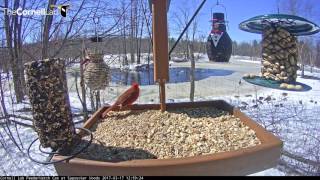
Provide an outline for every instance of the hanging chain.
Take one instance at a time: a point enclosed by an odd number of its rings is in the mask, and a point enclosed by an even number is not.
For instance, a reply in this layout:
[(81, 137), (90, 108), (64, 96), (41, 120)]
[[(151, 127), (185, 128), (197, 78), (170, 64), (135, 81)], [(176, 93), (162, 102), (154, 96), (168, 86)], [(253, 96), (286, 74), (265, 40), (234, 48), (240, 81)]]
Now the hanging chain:
[(95, 25), (95, 30), (96, 42), (98, 42), (98, 36), (97, 27), (100, 21), (100, 17), (93, 17), (93, 21)]

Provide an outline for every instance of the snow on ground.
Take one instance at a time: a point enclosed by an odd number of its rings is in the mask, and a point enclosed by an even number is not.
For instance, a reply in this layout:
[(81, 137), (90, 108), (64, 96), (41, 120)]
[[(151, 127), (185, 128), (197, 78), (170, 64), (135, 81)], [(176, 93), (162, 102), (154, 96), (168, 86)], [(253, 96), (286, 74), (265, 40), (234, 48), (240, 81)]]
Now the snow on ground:
[(252, 63), (257, 64), (261, 64), (261, 61), (251, 60), (237, 60), (241, 62)]
[[(320, 116), (320, 73), (314, 73), (306, 72), (308, 79), (298, 78), (298, 81), (306, 84), (312, 87), (312, 90), (305, 92), (294, 92), (264, 88), (258, 88), (252, 84), (252, 89), (256, 89), (256, 91), (248, 91), (237, 94), (227, 95), (222, 94), (217, 96), (202, 96), (196, 97), (197, 101), (204, 100), (223, 99), (236, 106), (270, 131), (281, 138), (284, 142), (284, 150), (307, 159), (317, 162), (320, 162)], [(12, 124), (8, 125), (4, 124), (0, 124), (0, 175), (56, 175), (55, 168), (51, 165), (44, 166), (34, 163), (27, 157), (26, 150), (33, 139), (36, 138), (36, 133), (30, 128)], [(295, 171), (290, 170), (279, 163), (277, 167), (253, 174), (253, 176), (270, 176), (297, 175), (301, 174), (310, 175), (319, 175), (319, 169), (314, 168), (287, 158), (282, 156), (281, 162), (288, 162)], [(31, 108), (27, 102), (19, 104), (12, 104), (9, 97), (13, 94), (9, 89), (8, 82), (5, 86), (6, 105), (9, 111), (14, 114), (27, 117), (32, 118), (31, 112), (18, 112), (18, 110)], [(73, 113), (79, 113), (82, 107), (75, 91), (69, 91), (71, 105)], [(11, 132), (16, 139), (19, 139), (18, 134), (21, 140), (16, 142), (22, 147), (22, 152), (16, 147), (7, 134)], [(189, 98), (170, 98), (167, 102), (176, 102), (189, 101)], [(243, 63), (251, 63), (252, 61), (246, 58), (234, 57), (234, 61), (240, 61)], [(207, 66), (208, 62), (206, 57), (202, 57), (197, 63)], [(13, 119), (28, 124), (32, 124), (31, 121), (23, 121), (17, 118)], [(154, 102), (140, 100), (139, 103), (156, 103)], [(40, 154), (33, 154), (37, 158), (44, 159)], [(32, 150), (33, 153), (38, 153), (34, 146)]]

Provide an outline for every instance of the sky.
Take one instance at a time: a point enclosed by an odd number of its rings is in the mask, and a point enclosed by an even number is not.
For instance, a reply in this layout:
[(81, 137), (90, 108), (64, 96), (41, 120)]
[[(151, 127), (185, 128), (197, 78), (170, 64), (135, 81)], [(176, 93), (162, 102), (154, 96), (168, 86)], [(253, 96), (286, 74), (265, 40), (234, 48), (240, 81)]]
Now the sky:
[[(261, 35), (246, 32), (239, 29), (239, 24), (244, 21), (255, 16), (274, 13), (277, 13), (277, 0), (220, 0), (218, 1), (226, 7), (226, 11), (229, 23), (229, 28), (227, 31), (231, 38), (239, 42), (246, 41), (251, 41), (255, 39), (261, 40)], [(201, 10), (198, 16), (199, 29), (200, 33), (208, 34), (211, 29), (211, 23), (209, 22), (210, 18), (211, 10), (214, 12), (224, 12), (224, 9), (220, 6), (215, 6), (217, 0), (207, 0), (204, 6)], [(187, 8), (191, 12), (195, 12), (197, 8), (203, 0), (196, 0), (192, 6), (192, 1), (188, 0), (171, 0), (171, 3), (169, 11), (169, 18), (173, 16), (173, 11), (179, 11), (179, 8)], [(174, 22), (169, 21), (169, 26), (174, 26)], [(177, 37), (177, 32), (176, 34), (172, 33), (172, 36)], [(319, 9), (320, 11), (320, 4)]]

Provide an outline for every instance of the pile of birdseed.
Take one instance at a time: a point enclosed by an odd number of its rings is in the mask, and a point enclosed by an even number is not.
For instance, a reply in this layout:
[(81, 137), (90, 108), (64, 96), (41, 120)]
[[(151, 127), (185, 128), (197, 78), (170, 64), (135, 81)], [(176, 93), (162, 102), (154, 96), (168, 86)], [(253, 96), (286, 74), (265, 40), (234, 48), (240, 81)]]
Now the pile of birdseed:
[(261, 143), (253, 130), (248, 127), (237, 118), (223, 111), (212, 108), (187, 108), (176, 111), (165, 112), (163, 113), (157, 110), (135, 111), (110, 112), (108, 117), (101, 122), (97, 123), (92, 129), (94, 135), (94, 139), (93, 143), (86, 152), (81, 154), (81, 158), (105, 161), (123, 161), (137, 159), (163, 159), (189, 157), (200, 155), (204, 155), (235, 150), (255, 146)]

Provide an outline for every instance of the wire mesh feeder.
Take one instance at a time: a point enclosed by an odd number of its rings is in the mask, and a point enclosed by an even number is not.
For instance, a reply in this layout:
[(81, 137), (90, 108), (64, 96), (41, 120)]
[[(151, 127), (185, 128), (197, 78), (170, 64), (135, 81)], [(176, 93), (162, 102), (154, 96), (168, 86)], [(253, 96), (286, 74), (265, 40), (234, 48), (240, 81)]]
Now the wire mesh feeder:
[[(257, 16), (243, 22), (239, 26), (240, 29), (248, 32), (262, 34), (263, 38), (262, 43), (262, 60), (261, 77), (258, 77), (245, 75), (244, 79), (253, 84), (259, 85), (272, 88), (303, 91), (305, 88), (301, 85), (297, 85), (296, 81), (297, 77), (298, 63), (298, 55), (297, 40), (296, 36), (309, 35), (318, 33), (320, 29), (317, 25), (301, 17), (283, 14), (270, 14), (268, 15)], [(272, 84), (267, 80), (274, 81)]]
[(291, 34), (283, 28), (279, 27), (273, 27), (271, 26), (266, 28), (263, 34), (262, 47), (263, 45), (262, 52), (262, 67), (261, 72), (263, 77), (274, 80), (278, 82), (295, 82), (297, 78), (297, 71), (299, 68), (297, 64), (298, 60), (297, 38)]
[[(90, 145), (92, 140), (92, 135), (90, 131), (81, 127), (82, 132), (78, 133), (76, 132), (74, 124), (72, 120), (72, 116), (68, 92), (65, 65), (65, 61), (61, 59), (46, 59), (44, 60), (30, 62), (25, 64), (25, 68), (27, 77), (27, 81), (26, 81), (29, 99), (32, 107), (33, 121), (34, 128), (37, 133), (38, 137), (32, 142), (27, 151), (29, 158), (33, 161), (43, 164), (50, 164), (62, 161), (51, 161), (51, 158), (55, 155), (65, 155), (69, 156), (63, 159), (65, 160), (73, 158), (84, 150)], [(33, 145), (38, 139), (40, 142), (39, 149), (42, 154), (48, 154), (49, 158), (47, 160), (43, 161), (38, 160), (31, 155), (30, 150)], [(82, 138), (84, 133), (91, 135), (91, 137), (84, 147), (81, 147), (79, 151), (73, 152), (74, 147), (78, 145)], [(42, 148), (50, 148), (52, 152), (43, 151)]]
[(89, 63), (85, 66), (84, 73), (84, 79), (87, 86), (92, 90), (102, 90), (106, 88), (108, 86), (110, 78), (110, 69), (108, 65), (103, 61), (103, 54), (101, 53), (90, 53), (88, 54), (90, 61), (89, 59)]

